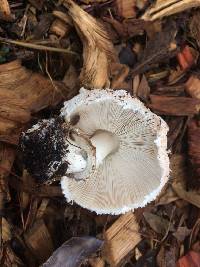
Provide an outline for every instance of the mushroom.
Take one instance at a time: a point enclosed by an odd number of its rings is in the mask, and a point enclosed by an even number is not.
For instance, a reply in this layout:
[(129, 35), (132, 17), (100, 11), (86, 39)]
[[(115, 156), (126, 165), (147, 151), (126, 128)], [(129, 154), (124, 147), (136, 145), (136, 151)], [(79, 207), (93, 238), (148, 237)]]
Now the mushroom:
[[(61, 175), (61, 184), (62, 190), (68, 202), (74, 201), (81, 206), (99, 214), (120, 214), (144, 206), (148, 203), (156, 198), (168, 180), (169, 172), (169, 160), (167, 150), (167, 136), (168, 126), (160, 117), (153, 113), (148, 109), (137, 99), (131, 97), (125, 90), (100, 90), (96, 89), (91, 91), (82, 88), (79, 94), (72, 99), (64, 103), (64, 106), (61, 111), (61, 122), (59, 127), (61, 134), (56, 133), (50, 142), (55, 143), (55, 138), (60, 139), (63, 145), (61, 150), (59, 168), (64, 164), (65, 168)], [(33, 130), (29, 130), (25, 134), (23, 138), (28, 138), (28, 143), (32, 139), (32, 135), (38, 127), (34, 126)], [(52, 175), (49, 171), (46, 175), (49, 179)], [(24, 144), (24, 150), (25, 152), (28, 144)], [(51, 159), (49, 167), (53, 164)], [(54, 153), (54, 150), (48, 153)]]
[[(67, 174), (61, 178), (61, 186), (64, 194), (68, 202), (74, 201), (81, 206), (86, 208), (99, 214), (120, 214), (145, 205), (156, 198), (167, 181), (169, 174), (169, 160), (167, 150), (167, 136), (168, 126), (161, 118), (150, 111), (137, 99), (132, 97), (123, 90), (114, 91), (110, 90), (95, 90), (89, 91), (82, 88), (79, 94), (65, 103), (61, 113), (67, 123), (75, 121), (75, 118), (79, 118), (73, 126), (91, 142), (91, 149), (96, 151), (95, 155), (96, 157), (95, 165), (89, 167), (94, 169), (83, 179), (70, 179)], [(81, 144), (76, 143), (77, 146), (81, 146)]]

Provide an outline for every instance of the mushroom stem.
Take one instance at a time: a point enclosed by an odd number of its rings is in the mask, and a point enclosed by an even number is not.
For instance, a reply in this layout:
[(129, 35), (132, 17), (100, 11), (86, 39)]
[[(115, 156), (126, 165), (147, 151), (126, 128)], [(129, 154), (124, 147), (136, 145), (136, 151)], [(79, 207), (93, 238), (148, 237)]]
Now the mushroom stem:
[[(117, 150), (119, 146), (119, 141), (117, 137), (109, 131), (103, 130), (97, 130), (88, 141), (88, 145), (85, 139), (81, 134), (79, 138), (76, 134), (72, 136), (76, 139), (70, 141), (68, 145), (68, 152), (64, 161), (66, 161), (69, 163), (67, 171), (67, 174), (75, 174), (76, 178), (81, 179), (84, 172), (87, 173), (91, 169), (94, 163), (98, 167), (103, 161), (106, 157)], [(95, 162), (92, 164), (93, 156), (94, 152), (94, 158)]]
[(92, 144), (96, 149), (96, 166), (99, 166), (107, 156), (116, 151), (118, 151), (117, 150), (119, 146), (119, 141), (117, 137), (112, 133), (108, 131), (104, 130), (97, 130), (91, 138), (90, 140)]

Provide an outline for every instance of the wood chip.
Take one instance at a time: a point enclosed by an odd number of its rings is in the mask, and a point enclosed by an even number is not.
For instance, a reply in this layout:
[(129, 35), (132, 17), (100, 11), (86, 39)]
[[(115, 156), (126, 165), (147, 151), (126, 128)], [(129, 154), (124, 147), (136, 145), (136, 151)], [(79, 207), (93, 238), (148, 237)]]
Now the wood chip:
[(59, 19), (55, 19), (50, 28), (50, 32), (53, 33), (62, 38), (63, 37), (70, 31), (71, 27), (61, 20)]
[(119, 16), (120, 16), (127, 19), (131, 18), (135, 18), (136, 16), (136, 9), (135, 11), (136, 6), (134, 5), (136, 5), (135, 0), (117, 0), (116, 3), (117, 8)]
[(187, 97), (172, 97), (164, 96), (152, 95), (151, 93), (150, 98), (152, 103), (148, 105), (155, 113), (163, 115), (185, 116), (188, 116), (193, 115), (198, 113), (200, 104), (200, 100), (195, 99)]
[(36, 221), (32, 228), (28, 230), (28, 232), (24, 234), (24, 236), (26, 243), (31, 250), (35, 257), (38, 259), (39, 263), (43, 263), (53, 252), (53, 245), (51, 237), (47, 228), (43, 221), (44, 220), (39, 220), (37, 221)]
[(135, 217), (133, 213), (130, 212), (126, 214), (121, 216), (105, 233), (105, 244), (103, 248), (103, 258), (112, 266), (116, 266), (122, 262), (129, 254), (135, 247), (139, 242), (141, 240), (140, 235), (138, 232), (139, 228), (139, 227), (135, 219)]
[(185, 85), (186, 89), (186, 91), (191, 97), (195, 98), (200, 99), (200, 79), (197, 77), (193, 75), (188, 79), (188, 80)]

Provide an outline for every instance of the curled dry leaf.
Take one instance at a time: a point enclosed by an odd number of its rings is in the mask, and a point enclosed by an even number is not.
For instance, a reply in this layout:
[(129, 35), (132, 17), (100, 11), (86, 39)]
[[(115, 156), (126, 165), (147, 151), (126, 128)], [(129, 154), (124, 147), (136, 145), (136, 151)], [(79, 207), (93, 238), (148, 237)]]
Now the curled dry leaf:
[(98, 88), (109, 87), (109, 76), (110, 68), (109, 63), (115, 58), (113, 46), (107, 33), (104, 29), (102, 24), (100, 24), (97, 20), (87, 13), (77, 5), (71, 0), (65, 0), (63, 4), (68, 8), (68, 12), (72, 19), (78, 33), (83, 43), (83, 67), (81, 71), (80, 78), (81, 84), (87, 88)]
[(53, 253), (49, 259), (41, 266), (44, 267), (76, 267), (80, 266), (80, 264), (92, 254), (99, 250), (103, 244), (103, 241), (97, 239), (92, 237), (74, 237), (67, 241)]
[(22, 125), (30, 120), (31, 114), (39, 111), (44, 108), (48, 106), (54, 106), (64, 98), (64, 85), (60, 82), (52, 82), (48, 79), (37, 73), (34, 73), (22, 66), (20, 60), (16, 60), (14, 61), (0, 65), (0, 141), (4, 141), (16, 144), (18, 140)]
[(198, 0), (157, 0), (155, 4), (148, 9), (142, 17), (142, 19), (147, 20), (153, 21), (157, 19), (160, 19), (166, 16), (169, 16), (173, 14), (183, 12), (183, 11), (191, 8), (200, 6), (200, 1)]

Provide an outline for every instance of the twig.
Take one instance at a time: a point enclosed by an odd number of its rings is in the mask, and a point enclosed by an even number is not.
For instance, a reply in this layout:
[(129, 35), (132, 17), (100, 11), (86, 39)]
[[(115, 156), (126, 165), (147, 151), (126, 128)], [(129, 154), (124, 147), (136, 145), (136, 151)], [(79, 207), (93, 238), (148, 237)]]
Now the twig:
[(72, 54), (73, 55), (77, 56), (79, 55), (75, 52), (68, 50), (70, 49), (66, 49), (60, 48), (52, 47), (41, 45), (30, 43), (25, 42), (21, 41), (13, 40), (5, 38), (0, 37), (0, 42), (12, 44), (25, 47), (28, 48), (40, 50), (56, 52)]

